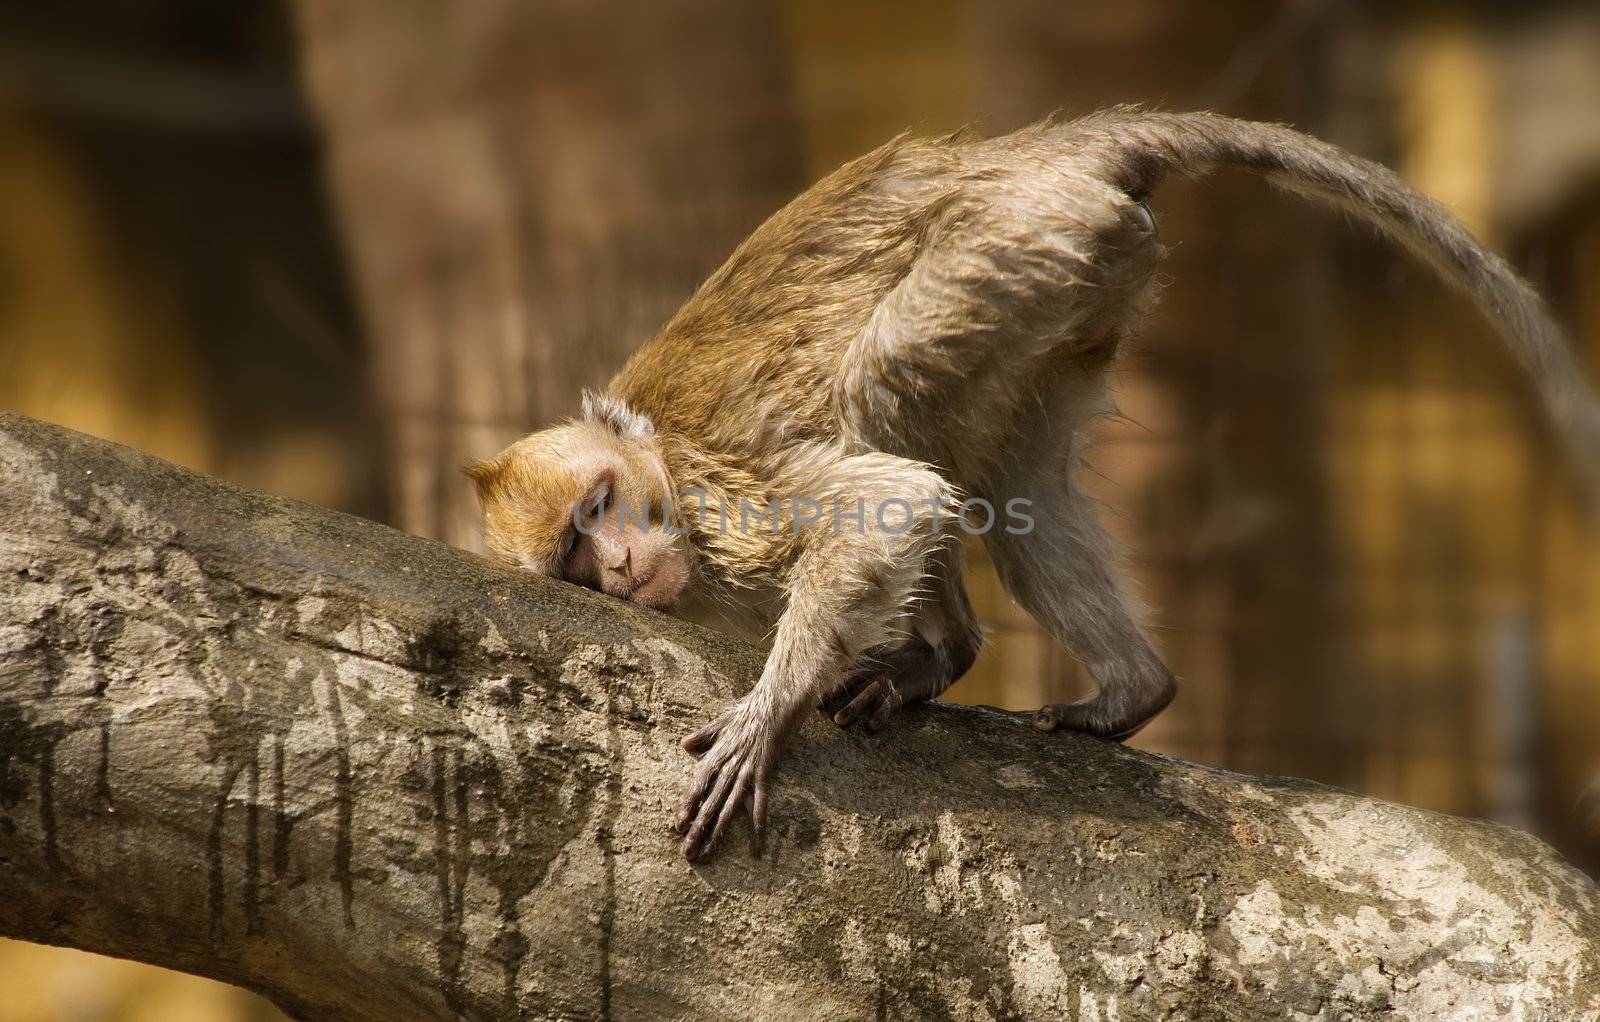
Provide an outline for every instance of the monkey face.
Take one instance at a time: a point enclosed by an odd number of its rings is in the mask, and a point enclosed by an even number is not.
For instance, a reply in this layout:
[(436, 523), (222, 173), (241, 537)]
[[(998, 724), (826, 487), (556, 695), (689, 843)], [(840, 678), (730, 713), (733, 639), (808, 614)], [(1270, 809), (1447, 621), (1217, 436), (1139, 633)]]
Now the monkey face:
[(625, 422), (595, 412), (586, 400), (586, 417), (529, 435), (491, 459), (468, 466), (483, 508), (486, 542), (493, 556), (504, 563), (587, 587), (652, 608), (667, 609), (677, 602), (692, 581), (697, 560), (685, 536), (671, 529), (669, 478), (646, 421), (634, 416)]

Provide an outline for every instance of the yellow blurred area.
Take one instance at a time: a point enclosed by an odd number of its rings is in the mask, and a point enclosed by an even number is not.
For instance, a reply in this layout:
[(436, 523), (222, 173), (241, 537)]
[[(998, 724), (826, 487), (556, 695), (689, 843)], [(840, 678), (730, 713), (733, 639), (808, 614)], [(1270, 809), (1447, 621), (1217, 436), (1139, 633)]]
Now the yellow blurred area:
[(144, 965), (71, 950), (0, 940), (0, 996), (0, 1019), (4, 1022), (265, 1022), (283, 1017), (273, 1006), (253, 994), (220, 983)]
[(48, 134), (18, 115), (0, 115), (0, 244), (0, 265), (7, 267), (6, 302), (0, 306), (0, 407), (63, 423), (203, 469), (212, 467), (211, 430), (198, 399), (201, 383), (186, 349), (189, 341), (173, 309), (173, 295), (136, 260), (124, 260), (108, 239), (87, 197), (90, 186)]

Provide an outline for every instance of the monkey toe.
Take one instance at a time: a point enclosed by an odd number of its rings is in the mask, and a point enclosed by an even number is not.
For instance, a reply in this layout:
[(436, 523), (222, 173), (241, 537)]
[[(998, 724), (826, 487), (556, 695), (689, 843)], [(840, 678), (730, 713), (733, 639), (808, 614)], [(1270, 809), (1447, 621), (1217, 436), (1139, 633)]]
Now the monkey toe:
[(920, 637), (896, 645), (875, 647), (860, 656), (842, 684), (823, 701), (823, 708), (837, 725), (843, 728), (862, 722), (868, 731), (876, 732), (885, 727), (893, 716), (908, 705), (935, 697), (946, 689), (970, 664), (973, 652), (947, 643), (935, 646)]
[(850, 677), (837, 689), (823, 699), (822, 708), (826, 715), (839, 727), (847, 727), (860, 717), (870, 705), (877, 688), (879, 679), (876, 675), (861, 673)]
[(850, 699), (832, 715), (833, 722), (841, 728), (848, 728), (871, 710), (875, 719), (890, 687), (884, 680), (875, 678), (860, 687)]
[(892, 695), (881, 700), (873, 714), (867, 721), (866, 726), (869, 731), (875, 733), (882, 730), (889, 722), (890, 718), (902, 708), (903, 702)]
[(881, 676), (858, 690), (850, 701), (832, 714), (833, 721), (842, 728), (847, 728), (863, 720), (867, 730), (873, 732), (883, 730), (893, 716), (909, 704), (930, 698), (936, 690), (930, 685), (915, 681), (903, 684)]

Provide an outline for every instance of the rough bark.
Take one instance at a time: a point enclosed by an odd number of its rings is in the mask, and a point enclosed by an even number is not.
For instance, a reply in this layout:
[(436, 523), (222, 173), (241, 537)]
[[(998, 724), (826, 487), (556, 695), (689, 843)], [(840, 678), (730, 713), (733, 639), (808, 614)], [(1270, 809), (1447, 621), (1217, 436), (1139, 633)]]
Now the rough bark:
[(1083, 738), (1034, 733), (1019, 716), (966, 707), (924, 706), (878, 737), (839, 732), (817, 718), (779, 772), (769, 849), (757, 860), (736, 842), (704, 867), (685, 865), (666, 826), (688, 764), (675, 741), (751, 681), (760, 656), (732, 640), (578, 589), (498, 570), (469, 554), (345, 516), (231, 487), (122, 448), (23, 418), (0, 422), (0, 933), (154, 962), (243, 984), (305, 1018), (951, 1019), (1590, 1018), (1600, 1007), (1600, 902), (1593, 884), (1528, 835), (1484, 823), (1431, 814), (1303, 782), (1234, 775)]

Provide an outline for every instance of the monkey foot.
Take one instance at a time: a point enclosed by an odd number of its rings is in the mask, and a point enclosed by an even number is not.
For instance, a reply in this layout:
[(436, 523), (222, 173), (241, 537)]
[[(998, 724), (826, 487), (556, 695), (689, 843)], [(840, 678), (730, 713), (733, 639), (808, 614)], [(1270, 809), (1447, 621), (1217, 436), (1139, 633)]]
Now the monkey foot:
[(885, 676), (852, 678), (826, 705), (834, 723), (845, 729), (864, 717), (867, 729), (875, 732), (882, 729), (890, 717), (911, 700), (904, 689)]
[(863, 657), (862, 665), (850, 675), (839, 689), (824, 701), (824, 708), (839, 727), (848, 727), (864, 717), (867, 729), (874, 732), (882, 729), (893, 715), (907, 705), (934, 697), (950, 685), (951, 671), (947, 656), (920, 640), (897, 648), (872, 650)]
[(682, 748), (700, 758), (689, 790), (676, 819), (674, 830), (685, 837), (680, 850), (689, 861), (702, 861), (713, 851), (731, 818), (748, 802), (752, 832), (752, 853), (760, 854), (766, 816), (767, 780), (775, 759), (774, 751), (780, 743), (773, 740), (772, 726), (755, 718), (741, 701), (704, 728), (681, 741)]
[(1099, 690), (1094, 696), (1071, 703), (1051, 704), (1041, 707), (1032, 718), (1033, 727), (1043, 731), (1069, 730), (1119, 742), (1131, 737), (1172, 701), (1177, 692), (1177, 682), (1165, 668), (1159, 664), (1136, 675), (1110, 679), (1101, 676)]
[(1168, 676), (1159, 684), (1138, 690), (1136, 694), (1120, 692), (1121, 698), (1107, 698), (1104, 690), (1097, 696), (1071, 703), (1044, 705), (1034, 715), (1031, 722), (1036, 729), (1048, 732), (1060, 730), (1074, 731), (1117, 742), (1130, 738), (1171, 702), (1176, 693), (1176, 683)]
[(1130, 721), (1125, 717), (1108, 719), (1105, 707), (1091, 700), (1067, 704), (1050, 704), (1042, 707), (1033, 715), (1032, 724), (1036, 729), (1047, 732), (1062, 730), (1088, 734), (1111, 741), (1121, 742), (1137, 733), (1148, 721), (1148, 716)]

